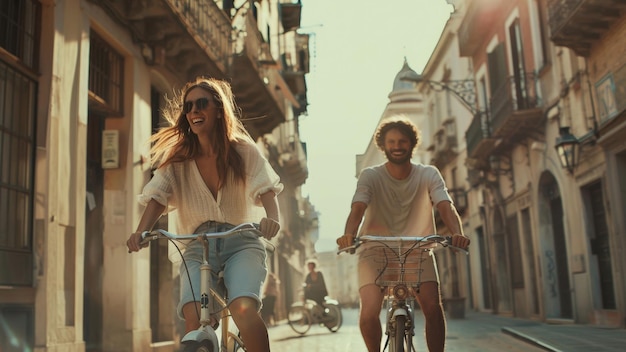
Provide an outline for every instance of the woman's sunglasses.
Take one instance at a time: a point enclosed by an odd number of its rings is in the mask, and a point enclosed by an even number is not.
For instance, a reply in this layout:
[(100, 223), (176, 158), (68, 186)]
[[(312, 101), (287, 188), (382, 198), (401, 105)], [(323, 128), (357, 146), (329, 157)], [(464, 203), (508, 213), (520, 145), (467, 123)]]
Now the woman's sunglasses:
[(190, 113), (193, 109), (194, 103), (198, 110), (203, 110), (209, 106), (210, 100), (207, 98), (200, 98), (194, 101), (188, 101), (184, 102), (183, 107), (183, 113), (186, 114)]

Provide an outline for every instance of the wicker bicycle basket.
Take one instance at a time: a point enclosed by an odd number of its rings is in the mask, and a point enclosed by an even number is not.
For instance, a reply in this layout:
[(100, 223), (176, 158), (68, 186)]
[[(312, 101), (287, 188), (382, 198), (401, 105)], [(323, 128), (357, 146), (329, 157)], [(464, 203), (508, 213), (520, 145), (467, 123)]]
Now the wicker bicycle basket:
[(414, 244), (410, 245), (405, 244), (394, 248), (386, 245), (376, 245), (369, 248), (363, 253), (363, 257), (367, 258), (371, 257), (373, 262), (378, 266), (378, 275), (375, 282), (378, 286), (387, 287), (403, 284), (409, 287), (418, 287), (421, 281), (421, 273), (423, 272), (422, 263), (427, 260), (430, 255), (430, 251)]

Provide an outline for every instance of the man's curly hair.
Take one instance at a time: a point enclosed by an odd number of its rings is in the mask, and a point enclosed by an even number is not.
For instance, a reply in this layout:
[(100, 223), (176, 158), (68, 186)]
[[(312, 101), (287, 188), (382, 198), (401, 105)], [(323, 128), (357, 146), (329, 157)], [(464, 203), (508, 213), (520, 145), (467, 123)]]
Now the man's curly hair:
[(399, 115), (384, 120), (379, 126), (375, 134), (375, 140), (377, 145), (380, 150), (384, 151), (384, 144), (386, 133), (395, 128), (410, 139), (413, 150), (417, 147), (419, 142), (420, 142), (421, 132), (413, 122), (403, 115)]

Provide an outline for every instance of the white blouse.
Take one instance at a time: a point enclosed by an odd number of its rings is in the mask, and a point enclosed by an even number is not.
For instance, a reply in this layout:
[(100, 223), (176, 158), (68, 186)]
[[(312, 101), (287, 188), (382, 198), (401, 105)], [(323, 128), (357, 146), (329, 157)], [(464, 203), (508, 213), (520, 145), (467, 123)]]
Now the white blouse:
[(246, 184), (245, 189), (241, 186), (241, 182), (233, 182), (233, 175), (229, 172), (228, 179), (218, 191), (216, 199), (206, 185), (194, 160), (188, 160), (181, 162), (175, 162), (156, 170), (153, 177), (145, 186), (142, 193), (138, 197), (139, 202), (145, 206), (152, 198), (166, 207), (165, 213), (173, 210), (178, 217), (178, 234), (192, 234), (195, 229), (203, 223), (210, 220), (237, 225), (244, 222), (253, 222), (258, 223), (265, 214), (260, 198), (261, 194), (272, 191), (277, 195), (282, 191), (283, 187), (278, 176), (256, 146), (251, 143), (239, 143), (234, 148), (242, 158), (244, 163)]

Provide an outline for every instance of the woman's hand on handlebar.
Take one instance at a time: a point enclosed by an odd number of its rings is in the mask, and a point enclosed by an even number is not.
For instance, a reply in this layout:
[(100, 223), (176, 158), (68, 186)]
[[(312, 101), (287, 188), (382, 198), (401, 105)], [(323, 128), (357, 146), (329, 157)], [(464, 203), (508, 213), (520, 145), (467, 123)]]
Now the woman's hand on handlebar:
[(276, 220), (269, 218), (266, 217), (261, 219), (259, 226), (259, 231), (262, 233), (263, 237), (269, 240), (273, 238), (277, 234), (280, 229), (280, 224)]
[(146, 243), (143, 245), (139, 245), (142, 240), (142, 232), (134, 232), (136, 233), (132, 233), (127, 241), (127, 246), (130, 254), (132, 252), (137, 252), (141, 249), (146, 247), (150, 244)]

